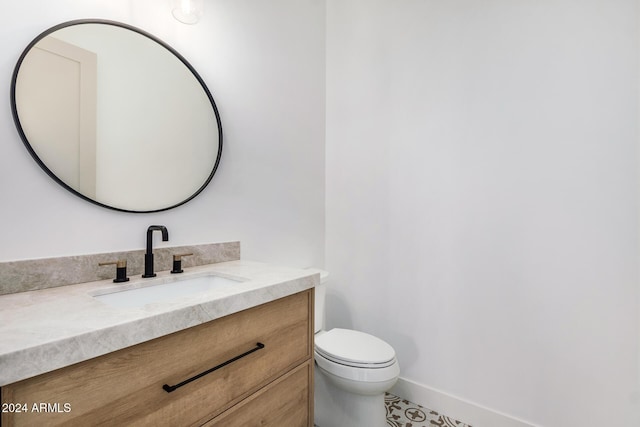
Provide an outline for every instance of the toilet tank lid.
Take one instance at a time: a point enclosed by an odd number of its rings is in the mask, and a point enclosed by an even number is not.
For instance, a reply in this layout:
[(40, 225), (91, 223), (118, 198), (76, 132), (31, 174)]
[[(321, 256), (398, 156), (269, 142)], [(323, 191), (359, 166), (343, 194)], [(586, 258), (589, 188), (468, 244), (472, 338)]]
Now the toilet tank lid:
[(327, 281), (330, 273), (324, 270), (312, 267), (310, 267), (305, 270), (311, 271), (314, 273), (320, 273), (320, 280), (321, 284), (323, 284)]

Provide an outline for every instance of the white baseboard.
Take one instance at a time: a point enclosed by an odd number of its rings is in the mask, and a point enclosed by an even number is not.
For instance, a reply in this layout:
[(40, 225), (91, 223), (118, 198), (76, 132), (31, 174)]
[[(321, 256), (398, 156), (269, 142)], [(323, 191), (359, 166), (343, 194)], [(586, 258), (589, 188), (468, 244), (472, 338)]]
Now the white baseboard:
[(476, 404), (446, 393), (401, 377), (396, 384), (389, 392), (397, 396), (435, 411), (462, 422), (469, 424), (474, 427), (537, 427), (533, 424)]

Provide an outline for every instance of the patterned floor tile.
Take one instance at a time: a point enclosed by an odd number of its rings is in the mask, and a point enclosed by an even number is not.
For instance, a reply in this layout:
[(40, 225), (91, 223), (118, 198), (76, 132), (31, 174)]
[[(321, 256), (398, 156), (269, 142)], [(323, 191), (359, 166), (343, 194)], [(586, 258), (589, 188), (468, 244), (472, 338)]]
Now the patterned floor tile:
[(387, 416), (387, 425), (393, 427), (471, 427), (471, 426), (446, 416), (386, 392), (385, 397), (385, 404)]

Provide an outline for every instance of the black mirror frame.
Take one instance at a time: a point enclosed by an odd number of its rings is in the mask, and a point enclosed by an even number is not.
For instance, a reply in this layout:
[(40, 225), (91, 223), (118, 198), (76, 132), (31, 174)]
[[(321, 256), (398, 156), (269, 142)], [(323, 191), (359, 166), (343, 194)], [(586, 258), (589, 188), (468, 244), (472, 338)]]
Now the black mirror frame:
[[(102, 207), (122, 212), (137, 213), (149, 213), (165, 211), (183, 205), (200, 194), (212, 179), (219, 165), (223, 146), (223, 137), (221, 120), (219, 112), (211, 93), (204, 81), (191, 64), (179, 53), (165, 42), (145, 31), (127, 24), (114, 21), (99, 19), (80, 19), (61, 23), (46, 30), (29, 43), (20, 56), (15, 67), (12, 75), (10, 93), (10, 102), (14, 123), (22, 141), (30, 154), (39, 166), (56, 182), (64, 188), (84, 200)], [(18, 115), (15, 94), (17, 78), (23, 61), (33, 46), (45, 37), (60, 29), (76, 25), (84, 24), (98, 24), (111, 25), (132, 31), (150, 39), (165, 48), (182, 62), (199, 82), (210, 102), (217, 122), (219, 147), (215, 163), (210, 174), (202, 186), (192, 195), (180, 202), (164, 208), (151, 210), (129, 210), (107, 205), (86, 196), (72, 188), (55, 175), (38, 156), (28, 140), (25, 134)]]

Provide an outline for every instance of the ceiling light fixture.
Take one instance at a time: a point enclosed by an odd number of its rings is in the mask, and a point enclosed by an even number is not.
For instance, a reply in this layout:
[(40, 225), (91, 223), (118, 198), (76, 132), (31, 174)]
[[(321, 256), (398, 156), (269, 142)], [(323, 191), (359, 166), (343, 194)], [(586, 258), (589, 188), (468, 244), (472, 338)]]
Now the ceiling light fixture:
[(204, 0), (170, 0), (172, 13), (175, 19), (183, 23), (192, 25), (197, 23), (204, 13)]

